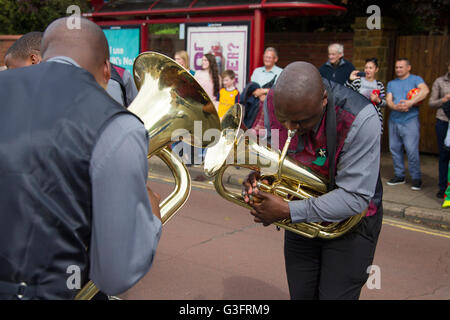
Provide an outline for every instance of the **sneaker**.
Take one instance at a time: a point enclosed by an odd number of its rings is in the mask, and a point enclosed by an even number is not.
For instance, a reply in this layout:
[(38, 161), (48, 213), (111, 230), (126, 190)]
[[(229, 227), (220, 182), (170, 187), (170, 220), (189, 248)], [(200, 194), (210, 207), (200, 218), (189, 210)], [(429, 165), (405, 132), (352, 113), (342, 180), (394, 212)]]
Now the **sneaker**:
[(387, 184), (392, 186), (394, 185), (405, 184), (405, 178), (395, 177), (394, 177), (388, 181)]
[(422, 189), (422, 184), (421, 180), (413, 180), (412, 183), (411, 189), (414, 190), (418, 191)]

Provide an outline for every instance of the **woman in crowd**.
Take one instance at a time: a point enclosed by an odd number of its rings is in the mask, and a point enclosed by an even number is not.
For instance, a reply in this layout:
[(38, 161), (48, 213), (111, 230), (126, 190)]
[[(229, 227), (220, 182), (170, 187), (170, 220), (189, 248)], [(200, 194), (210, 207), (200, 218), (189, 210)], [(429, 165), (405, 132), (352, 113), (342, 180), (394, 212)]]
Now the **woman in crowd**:
[[(196, 71), (194, 77), (197, 81), (202, 87), (208, 95), (215, 106), (216, 110), (218, 110), (218, 104), (217, 97), (221, 87), (221, 82), (215, 57), (210, 53), (206, 53), (202, 58), (202, 69)], [(194, 157), (198, 157), (201, 159), (195, 159), (195, 164), (201, 164), (203, 160), (206, 149), (202, 149), (201, 151), (194, 153)], [(200, 176), (193, 180), (199, 180), (204, 179)]]
[(214, 55), (207, 53), (202, 58), (202, 70), (197, 70), (194, 77), (203, 88), (211, 99), (215, 105), (217, 110), (218, 103), (216, 97), (217, 97), (221, 87), (221, 80), (219, 75), (216, 61)]
[[(195, 151), (194, 148), (185, 143), (182, 143), (182, 141), (179, 141), (172, 144), (172, 148), (180, 157), (187, 166), (190, 166), (194, 164), (194, 160), (192, 157)], [(174, 56), (174, 60), (180, 65), (184, 68), (189, 71), (192, 76), (196, 75), (195, 74), (195, 70), (190, 69), (189, 59), (189, 55), (185, 50), (181, 50), (176, 52)]]
[(191, 69), (190, 70), (189, 58), (188, 54), (186, 51), (182, 50), (176, 52), (174, 58), (175, 61), (190, 72), (192, 74), (190, 75), (195, 75), (195, 71)]
[(354, 70), (350, 75), (348, 80), (346, 81), (345, 86), (350, 88), (358, 92), (363, 95), (371, 101), (375, 107), (379, 115), (382, 126), (381, 132), (383, 132), (383, 114), (382, 110), (386, 105), (385, 94), (385, 90), (384, 86), (380, 80), (376, 80), (376, 74), (379, 70), (377, 58), (371, 58), (366, 60), (364, 71), (365, 75), (362, 75), (359, 70)]

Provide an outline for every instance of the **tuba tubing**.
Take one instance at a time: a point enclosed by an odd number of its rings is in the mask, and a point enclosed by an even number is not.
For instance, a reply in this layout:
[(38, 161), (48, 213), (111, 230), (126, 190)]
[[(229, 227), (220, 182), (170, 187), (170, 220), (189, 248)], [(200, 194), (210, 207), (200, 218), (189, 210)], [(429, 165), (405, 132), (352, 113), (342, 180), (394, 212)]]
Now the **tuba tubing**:
[[(214, 105), (208, 95), (189, 72), (167, 56), (154, 52), (143, 52), (135, 60), (133, 67), (134, 80), (139, 91), (136, 97), (127, 109), (142, 120), (150, 140), (148, 157), (157, 156), (168, 166), (175, 180), (175, 187), (171, 194), (160, 202), (160, 208), (162, 225), (168, 222), (185, 203), (189, 196), (191, 188), (191, 179), (188, 170), (180, 158), (172, 153), (169, 145), (173, 143), (172, 138), (172, 132), (181, 129), (190, 134), (190, 140), (183, 140), (197, 147), (206, 147), (207, 143), (202, 140), (204, 133), (209, 129), (221, 129), (220, 120)], [(88, 300), (97, 294), (99, 290), (91, 280), (77, 293), (75, 300)], [(196, 121), (202, 123), (200, 132), (194, 131)]]
[[(260, 190), (276, 195), (287, 201), (295, 199), (303, 200), (324, 195), (327, 191), (325, 178), (313, 172), (308, 168), (287, 156), (287, 149), (295, 132), (291, 131), (282, 152), (258, 145), (254, 139), (247, 140), (238, 130), (241, 126), (242, 112), (240, 105), (236, 105), (226, 113), (223, 119), (227, 119), (227, 124), (222, 123), (223, 137), (216, 146), (207, 151), (205, 161), (205, 175), (214, 176), (214, 185), (217, 192), (224, 198), (247, 209), (253, 208), (244, 201), (244, 197), (240, 194), (231, 192), (223, 185), (223, 176), (228, 166), (237, 166), (260, 172), (262, 178), (256, 183)], [(334, 239), (341, 236), (357, 225), (366, 214), (366, 210), (350, 217), (343, 221), (331, 223), (315, 222), (292, 223), (291, 219), (284, 219), (272, 224), (308, 238)], [(239, 163), (238, 159), (250, 159), (250, 155), (254, 155), (259, 160), (254, 163)], [(263, 183), (264, 177), (274, 181), (271, 185)], [(226, 133), (226, 130), (231, 130), (232, 134)], [(219, 152), (213, 149), (221, 150), (229, 152)], [(231, 151), (235, 150), (233, 158)]]
[[(173, 155), (170, 149), (166, 147), (162, 149), (157, 153), (155, 155), (163, 161), (169, 168), (175, 180), (175, 188), (170, 195), (163, 200), (160, 204), (160, 209), (162, 225), (168, 222), (174, 215), (184, 204), (187, 200), (189, 196), (191, 188), (191, 179), (188, 171), (185, 165), (177, 156)], [(91, 300), (99, 291), (91, 279), (76, 295), (75, 300)]]
[[(290, 219), (286, 219), (272, 223), (276, 226), (287, 230), (308, 238), (312, 238), (333, 239), (341, 236), (357, 225), (366, 214), (368, 209), (365, 209), (364, 211), (356, 215), (351, 216), (344, 221), (339, 223), (332, 223), (327, 226), (320, 225), (319, 223), (292, 223)], [(266, 184), (260, 181), (264, 178), (257, 182), (257, 186), (261, 191), (271, 193), (281, 197), (286, 201), (291, 201), (286, 198), (306, 199), (315, 196), (301, 189), (296, 191), (287, 186), (282, 183), (276, 184), (275, 186)], [(230, 191), (223, 185), (223, 176), (229, 165), (225, 165), (217, 171), (214, 181), (214, 185), (216, 190), (220, 196), (227, 200), (250, 210), (253, 208), (244, 201), (244, 197), (241, 195)]]

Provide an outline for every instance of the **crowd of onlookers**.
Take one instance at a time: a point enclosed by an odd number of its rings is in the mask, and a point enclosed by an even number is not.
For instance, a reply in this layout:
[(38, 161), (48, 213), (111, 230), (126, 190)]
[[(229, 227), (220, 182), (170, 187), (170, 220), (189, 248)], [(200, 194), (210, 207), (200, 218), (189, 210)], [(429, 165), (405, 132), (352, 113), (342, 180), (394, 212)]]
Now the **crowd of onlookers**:
[[(388, 130), (389, 134), (389, 149), (393, 159), (394, 176), (386, 183), (391, 186), (406, 183), (404, 156), (406, 154), (412, 190), (421, 190), (422, 184), (419, 149), (420, 128), (419, 115), (419, 105), (430, 93), (428, 86), (420, 76), (411, 73), (411, 64), (407, 58), (398, 58), (395, 63), (395, 72), (396, 78), (388, 82), (386, 87), (377, 77), (379, 66), (378, 58), (372, 57), (367, 59), (363, 70), (356, 70), (352, 63), (344, 58), (344, 48), (341, 44), (335, 43), (328, 46), (328, 61), (319, 68), (320, 75), (325, 78), (358, 92), (367, 98), (379, 114), (383, 133), (383, 117), (385, 109), (389, 108)], [(278, 54), (275, 48), (269, 47), (263, 52), (263, 66), (256, 68), (251, 75), (250, 80), (240, 93), (236, 87), (236, 74), (231, 70), (226, 70), (220, 73), (214, 55), (206, 52), (202, 58), (201, 70), (190, 70), (188, 55), (186, 51), (175, 52), (174, 60), (190, 72), (215, 104), (219, 117), (223, 116), (232, 105), (240, 102), (244, 107), (243, 125), (259, 134), (264, 127), (264, 101), (270, 89), (276, 82), (283, 69), (277, 66)], [(439, 176), (437, 197), (445, 200), (443, 206), (449, 206), (450, 189), (446, 192), (448, 184), (448, 171), (450, 156), (450, 134), (447, 134), (450, 111), (450, 65), (448, 65), (448, 72), (434, 81), (429, 98), (429, 107), (436, 109), (436, 133), (439, 152)], [(16, 68), (39, 63), (42, 59), (39, 54), (42, 32), (32, 32), (23, 36), (12, 45), (5, 54), (4, 60), (7, 68)], [(125, 106), (129, 105), (138, 93), (131, 74), (125, 69), (112, 64), (111, 77), (107, 90), (112, 97)], [(200, 164), (204, 155), (204, 150), (197, 149), (188, 155), (180, 153), (187, 164)]]
[[(352, 63), (344, 58), (344, 48), (341, 44), (335, 43), (328, 46), (328, 61), (319, 68), (322, 77), (345, 86), (365, 96), (373, 105), (379, 116), (383, 132), (383, 117), (386, 107), (389, 108), (389, 149), (393, 159), (394, 175), (386, 184), (392, 186), (406, 183), (406, 178), (404, 154), (406, 154), (412, 190), (422, 190), (422, 175), (420, 165), (419, 143), (420, 137), (419, 105), (427, 98), (430, 92), (429, 88), (421, 76), (411, 73), (411, 64), (407, 58), (398, 58), (395, 63), (395, 72), (396, 78), (388, 82), (386, 87), (377, 77), (379, 69), (379, 63), (376, 57), (367, 58), (363, 70), (356, 70)], [(265, 51), (263, 57), (264, 65), (254, 70), (248, 83), (240, 94), (234, 86), (234, 73), (228, 69), (220, 77), (216, 71), (217, 67), (213, 54), (206, 54), (203, 58), (202, 70), (196, 71), (194, 76), (217, 105), (220, 117), (236, 102), (242, 103), (245, 110), (243, 122), (247, 128), (254, 129), (257, 133), (264, 128), (264, 101), (270, 89), (275, 83), (283, 69), (277, 66), (278, 56), (276, 49), (269, 46)], [(450, 133), (446, 141), (448, 126), (448, 116), (445, 112), (450, 113), (450, 65), (446, 74), (438, 78), (433, 84), (429, 101), (429, 106), (436, 109), (436, 132), (439, 151), (439, 176), (437, 197), (445, 200), (443, 206), (448, 207), (446, 193), (448, 179)], [(183, 66), (187, 67), (187, 53), (183, 52), (186, 58)], [(450, 188), (447, 193), (450, 197)]]
[[(410, 61), (406, 58), (398, 58), (395, 63), (395, 72), (396, 78), (388, 82), (386, 90), (381, 81), (376, 79), (376, 75), (379, 69), (378, 60), (374, 58), (367, 58), (363, 72), (356, 70), (350, 62), (343, 58), (344, 54), (343, 46), (339, 44), (331, 44), (328, 49), (329, 60), (319, 69), (323, 77), (342, 84), (360, 93), (370, 100), (376, 109), (383, 124), (383, 108), (388, 107), (390, 112), (388, 121), (389, 133), (389, 147), (393, 160), (394, 176), (386, 183), (391, 186), (405, 183), (405, 175), (404, 154), (406, 154), (412, 190), (421, 190), (422, 186), (419, 149), (420, 130), (419, 111), (419, 106), (427, 97), (430, 91), (422, 77), (412, 74)], [(444, 200), (443, 207), (450, 206), (446, 196), (450, 196), (450, 189), (447, 189), (448, 181), (450, 134), (447, 134), (449, 128), (450, 104), (450, 65), (448, 61), (447, 65), (448, 69), (446, 73), (434, 81), (429, 99), (429, 107), (436, 108), (436, 133), (439, 152), (439, 176), (437, 197)]]

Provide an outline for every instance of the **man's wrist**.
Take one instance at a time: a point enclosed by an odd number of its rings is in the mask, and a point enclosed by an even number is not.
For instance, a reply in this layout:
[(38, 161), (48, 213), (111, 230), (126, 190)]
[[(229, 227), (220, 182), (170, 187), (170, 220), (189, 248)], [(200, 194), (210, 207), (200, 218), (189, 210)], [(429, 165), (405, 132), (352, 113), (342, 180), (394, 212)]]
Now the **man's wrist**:
[(291, 214), (290, 209), (289, 202), (285, 202), (286, 204), (283, 211), (282, 212), (282, 218), (285, 219), (289, 219), (291, 218)]

